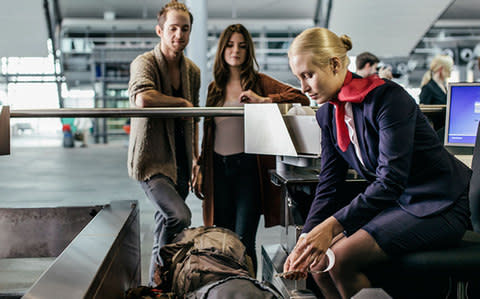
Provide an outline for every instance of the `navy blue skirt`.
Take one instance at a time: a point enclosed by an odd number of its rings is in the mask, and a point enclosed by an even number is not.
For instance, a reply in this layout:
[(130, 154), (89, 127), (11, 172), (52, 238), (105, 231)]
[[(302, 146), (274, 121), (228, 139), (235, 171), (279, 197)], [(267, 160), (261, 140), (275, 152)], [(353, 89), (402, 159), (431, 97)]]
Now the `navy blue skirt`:
[(420, 218), (412, 215), (405, 211), (399, 206), (390, 208), (383, 211), (374, 218), (362, 228), (370, 234), (376, 241), (385, 253), (391, 256), (404, 254), (409, 252), (445, 248), (452, 247), (458, 245), (464, 234), (466, 229), (470, 227), (469, 212), (468, 192), (465, 192), (454, 204), (445, 210), (438, 214)]

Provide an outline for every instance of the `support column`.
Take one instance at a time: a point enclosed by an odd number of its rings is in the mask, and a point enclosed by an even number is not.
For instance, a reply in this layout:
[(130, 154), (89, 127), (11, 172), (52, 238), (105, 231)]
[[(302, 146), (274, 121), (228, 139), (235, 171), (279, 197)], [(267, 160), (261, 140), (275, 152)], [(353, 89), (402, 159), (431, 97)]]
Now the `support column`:
[(208, 5), (207, 0), (186, 0), (186, 4), (192, 13), (194, 19), (192, 31), (189, 44), (186, 50), (186, 54), (200, 69), (201, 75), (200, 101), (199, 106), (205, 106), (206, 102), (207, 90), (209, 82), (211, 77), (207, 69), (207, 57), (208, 43), (207, 39), (208, 35), (208, 26), (207, 22), (208, 18), (208, 10), (207, 12)]

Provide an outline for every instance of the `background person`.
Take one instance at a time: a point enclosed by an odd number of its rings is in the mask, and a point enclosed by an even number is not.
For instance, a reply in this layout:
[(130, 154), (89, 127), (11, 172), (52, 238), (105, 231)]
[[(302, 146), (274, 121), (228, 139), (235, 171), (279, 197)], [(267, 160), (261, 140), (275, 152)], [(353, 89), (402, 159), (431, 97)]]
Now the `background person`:
[[(326, 103), (317, 110), (317, 118), (322, 134), (321, 171), (315, 197), (310, 209), (303, 231), (306, 235), (300, 238), (284, 264), (284, 271), (296, 271), (288, 277), (297, 279), (305, 277), (308, 269), (319, 270), (325, 251), (330, 247), (335, 255), (335, 264), (329, 272), (313, 275), (326, 298), (350, 298), (360, 290), (371, 286), (369, 279), (361, 271), (374, 264), (405, 253), (426, 249), (443, 248), (457, 245), (470, 223), (467, 194), (471, 171), (461, 162), (448, 153), (441, 144), (414, 100), (402, 87), (391, 81), (372, 76), (361, 78), (346, 70), (349, 63), (347, 52), (353, 47), (350, 38), (344, 35), (340, 37), (325, 28), (313, 28), (306, 30), (295, 38), (289, 50), (289, 60), (292, 71), (300, 80), (303, 91), (319, 104)], [(351, 200), (339, 197), (337, 190), (344, 180), (350, 166), (369, 183), (365, 190)]]
[[(453, 59), (447, 55), (438, 55), (431, 61), (429, 69), (423, 76), (421, 84), (421, 92), (419, 96), (420, 104), (433, 105), (446, 105), (447, 89), (447, 80), (450, 76), (453, 66)], [(443, 143), (445, 131), (445, 122), (446, 110), (445, 112), (430, 115), (429, 119), (432, 126), (437, 133), (438, 137)]]
[(433, 58), (430, 64), (429, 70), (426, 71), (422, 79), (420, 87), (421, 87), (421, 92), (419, 97), (421, 104), (446, 104), (447, 80), (450, 76), (451, 72), (453, 68), (453, 60), (450, 56), (446, 55), (438, 55)]
[(76, 134), (80, 134), (81, 143), (82, 141), (81, 147), (87, 147), (90, 129), (92, 128), (92, 122), (90, 118), (85, 118), (79, 117), (81, 118), (75, 118), (74, 123), (74, 125), (76, 129)]
[[(155, 221), (154, 238), (150, 271), (150, 284), (154, 284), (154, 274), (161, 262), (158, 250), (164, 245), (171, 242), (175, 235), (191, 224), (191, 212), (185, 202), (188, 193), (192, 166), (198, 153), (197, 144), (197, 125), (192, 118), (131, 118), (130, 137), (128, 155), (128, 170), (131, 177), (139, 181), (147, 196), (152, 202), (155, 208)], [(189, 107), (198, 106), (200, 82), (200, 72), (198, 67), (190, 60), (184, 56), (183, 51), (188, 44), (193, 22), (193, 17), (185, 5), (172, 0), (164, 6), (158, 14), (158, 23), (155, 28), (160, 41), (153, 50), (140, 55), (131, 63), (129, 88), (130, 102), (133, 107)]]
[[(238, 234), (245, 245), (248, 253), (256, 265), (255, 238), (260, 215), (263, 211), (267, 226), (279, 224), (280, 209), (280, 195), (277, 189), (273, 189), (267, 170), (275, 167), (274, 157), (249, 154), (244, 153), (244, 130), (243, 117), (205, 117), (200, 168), (201, 172), (195, 188), (198, 196), (204, 198), (203, 207), (204, 225), (209, 226), (214, 225), (230, 229)], [(308, 98), (297, 89), (293, 88), (257, 71), (258, 65), (255, 58), (253, 41), (247, 29), (242, 24), (235, 24), (227, 27), (220, 36), (214, 66), (214, 80), (208, 87), (207, 107), (240, 107), (247, 103), (296, 103), (309, 104)]]
[(363, 52), (356, 57), (356, 74), (362, 77), (370, 76), (376, 74), (381, 78), (387, 79), (389, 80), (393, 79), (392, 71), (390, 67), (383, 66), (379, 68), (380, 61), (378, 57), (373, 54), (369, 52)]

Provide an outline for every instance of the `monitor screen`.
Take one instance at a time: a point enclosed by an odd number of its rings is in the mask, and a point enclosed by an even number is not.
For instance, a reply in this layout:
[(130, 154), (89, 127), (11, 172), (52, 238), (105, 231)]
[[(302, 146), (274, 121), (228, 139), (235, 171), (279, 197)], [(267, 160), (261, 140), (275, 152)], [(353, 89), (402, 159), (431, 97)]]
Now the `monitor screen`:
[(475, 143), (477, 127), (480, 117), (480, 83), (451, 83), (448, 85), (447, 98), (445, 132), (445, 146), (464, 147), (473, 147)]

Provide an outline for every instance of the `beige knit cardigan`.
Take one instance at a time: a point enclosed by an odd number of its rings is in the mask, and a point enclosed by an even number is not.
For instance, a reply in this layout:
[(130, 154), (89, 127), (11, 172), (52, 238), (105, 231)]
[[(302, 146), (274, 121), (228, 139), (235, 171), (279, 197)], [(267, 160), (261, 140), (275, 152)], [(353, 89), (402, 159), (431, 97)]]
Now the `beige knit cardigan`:
[[(162, 174), (170, 178), (176, 184), (177, 178), (174, 135), (175, 131), (175, 118), (162, 118), (144, 117), (142, 118), (132, 118), (128, 152), (128, 170), (129, 176), (142, 182), (157, 174)], [(160, 49), (160, 42), (154, 49), (138, 56), (130, 65), (129, 97), (131, 106), (135, 108), (135, 95), (148, 90), (156, 90), (167, 95), (172, 95), (171, 83), (168, 74), (167, 63)], [(198, 107), (200, 83), (200, 70), (191, 60), (182, 55), (180, 67), (183, 97), (194, 105)], [(194, 138), (195, 137), (192, 117), (182, 121), (184, 126), (186, 151), (189, 169), (191, 172)]]

